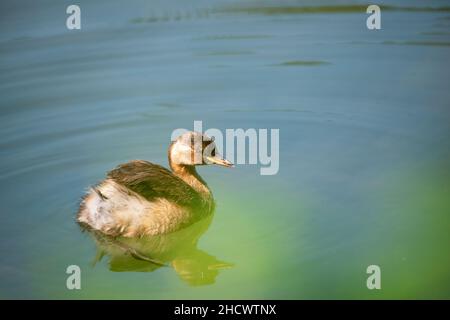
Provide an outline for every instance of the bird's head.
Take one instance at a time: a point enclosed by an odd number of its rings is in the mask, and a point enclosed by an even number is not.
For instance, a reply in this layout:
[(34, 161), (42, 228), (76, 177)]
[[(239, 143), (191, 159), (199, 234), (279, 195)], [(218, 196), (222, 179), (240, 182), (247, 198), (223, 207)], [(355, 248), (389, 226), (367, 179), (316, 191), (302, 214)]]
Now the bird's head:
[(192, 166), (214, 164), (227, 167), (233, 167), (232, 163), (222, 157), (219, 153), (213, 138), (211, 138), (204, 134), (198, 132), (190, 131), (179, 136), (176, 140), (172, 142), (169, 148), (169, 164), (173, 165)]

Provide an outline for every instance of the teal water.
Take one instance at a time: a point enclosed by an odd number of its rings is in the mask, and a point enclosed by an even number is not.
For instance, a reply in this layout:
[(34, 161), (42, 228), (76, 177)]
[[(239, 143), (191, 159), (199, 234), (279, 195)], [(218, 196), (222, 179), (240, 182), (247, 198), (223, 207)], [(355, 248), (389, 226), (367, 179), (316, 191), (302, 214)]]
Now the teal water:
[[(141, 1), (129, 1), (126, 7), (120, 1), (79, 1), (82, 13), (82, 30), (69, 32), (65, 26), (67, 2), (37, 1), (3, 1), (0, 6), (0, 182), (2, 207), (0, 229), (0, 298), (119, 298), (134, 299), (212, 298), (297, 299), (324, 298), (450, 298), (450, 280), (449, 99), (450, 10), (446, 1), (383, 1), (381, 31), (366, 30), (364, 4), (359, 1), (214, 1)], [(168, 264), (158, 268), (123, 254), (119, 249), (99, 245), (88, 233), (82, 233), (74, 220), (81, 196), (89, 186), (101, 180), (112, 167), (132, 159), (144, 159), (167, 166), (166, 151), (173, 129), (192, 128), (194, 120), (202, 120), (205, 128), (280, 128), (280, 169), (277, 175), (261, 176), (257, 165), (239, 165), (233, 170), (209, 167), (198, 170), (213, 190), (218, 205), (212, 222), (203, 235), (187, 231), (189, 239), (199, 237), (198, 245), (160, 253)], [(369, 291), (366, 286), (366, 268), (373, 263), (382, 269), (382, 290)], [(82, 271), (82, 290), (67, 290), (65, 272), (68, 265), (79, 265)], [(184, 239), (185, 234), (170, 236)], [(103, 249), (104, 257), (95, 256)], [(161, 242), (172, 243), (171, 237)]]

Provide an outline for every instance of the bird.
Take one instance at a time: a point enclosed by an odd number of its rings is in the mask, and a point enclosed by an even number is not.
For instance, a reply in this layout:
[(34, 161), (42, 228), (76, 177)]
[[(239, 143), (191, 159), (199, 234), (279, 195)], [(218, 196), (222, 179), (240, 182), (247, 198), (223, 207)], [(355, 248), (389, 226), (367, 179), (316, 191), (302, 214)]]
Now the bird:
[(233, 167), (232, 163), (221, 156), (218, 151), (214, 139), (202, 133), (193, 131), (187, 131), (170, 143), (168, 150), (168, 160), (171, 171), (159, 165), (143, 160), (135, 160), (119, 165), (114, 169), (108, 172), (105, 179), (89, 189), (82, 199), (79, 208), (76, 220), (84, 228), (101, 232), (108, 236), (133, 238), (166, 234), (182, 229), (211, 214), (214, 209), (214, 198), (209, 187), (196, 171), (196, 166), (213, 164), (226, 167)]

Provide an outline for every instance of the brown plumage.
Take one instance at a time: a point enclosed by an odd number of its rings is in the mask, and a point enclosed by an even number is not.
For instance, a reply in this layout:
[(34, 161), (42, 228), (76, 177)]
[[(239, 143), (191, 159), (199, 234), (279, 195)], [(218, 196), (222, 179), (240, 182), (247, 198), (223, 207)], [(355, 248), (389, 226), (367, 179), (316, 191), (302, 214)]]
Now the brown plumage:
[(82, 201), (77, 218), (78, 222), (82, 225), (109, 235), (131, 237), (149, 235), (166, 234), (180, 229), (211, 213), (214, 207), (214, 201), (210, 190), (205, 182), (196, 172), (195, 166), (214, 163), (224, 166), (232, 166), (229, 162), (219, 157), (213, 140), (196, 132), (189, 132), (184, 134), (171, 144), (169, 148), (169, 163), (172, 171), (158, 165), (142, 160), (136, 160), (120, 165), (108, 173), (106, 179), (96, 186), (92, 188)]
[(199, 193), (182, 179), (167, 169), (159, 165), (141, 160), (136, 160), (118, 166), (107, 174), (107, 177), (144, 197), (147, 200), (152, 201), (158, 198), (164, 198), (177, 204), (182, 206), (195, 207), (200, 208), (205, 199), (201, 197)]

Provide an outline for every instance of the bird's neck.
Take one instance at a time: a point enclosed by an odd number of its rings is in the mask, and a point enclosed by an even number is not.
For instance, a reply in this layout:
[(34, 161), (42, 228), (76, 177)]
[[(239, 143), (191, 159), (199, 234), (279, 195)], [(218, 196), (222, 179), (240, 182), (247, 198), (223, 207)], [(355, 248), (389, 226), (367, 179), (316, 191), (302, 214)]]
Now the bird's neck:
[(172, 163), (169, 164), (174, 174), (180, 178), (205, 198), (205, 200), (210, 200), (211, 196), (211, 192), (206, 183), (200, 176), (197, 172), (194, 166), (181, 165)]

